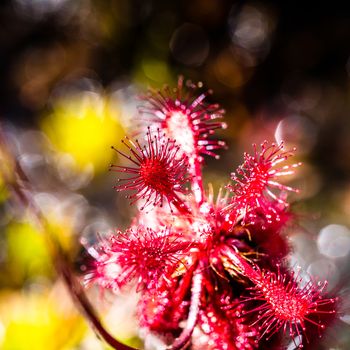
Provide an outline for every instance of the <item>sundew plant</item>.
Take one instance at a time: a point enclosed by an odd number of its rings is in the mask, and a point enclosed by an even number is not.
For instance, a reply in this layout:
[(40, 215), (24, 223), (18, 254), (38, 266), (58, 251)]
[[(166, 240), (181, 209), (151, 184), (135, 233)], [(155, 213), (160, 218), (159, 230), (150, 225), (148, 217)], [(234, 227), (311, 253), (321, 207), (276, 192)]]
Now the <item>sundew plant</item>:
[(227, 127), (222, 120), (224, 112), (219, 105), (206, 102), (209, 92), (201, 93), (201, 84), (194, 84), (179, 78), (177, 88), (151, 91), (144, 97), (140, 111), (141, 118), (148, 123), (147, 132), (136, 139), (125, 137), (121, 149), (114, 149), (124, 161), (122, 165), (112, 165), (110, 170), (119, 174), (115, 188), (119, 192), (125, 192), (128, 200), (139, 209), (126, 231), (117, 229), (99, 240), (97, 244), (88, 249), (94, 259), (93, 266), (85, 276), (87, 286), (98, 284), (102, 290), (109, 289), (118, 294), (135, 285), (139, 296), (137, 315), (142, 333), (157, 338), (164, 349), (250, 350), (257, 349), (286, 349), (290, 343), (299, 348), (312, 349), (337, 313), (337, 297), (326, 294), (327, 281), (318, 281), (317, 277), (307, 276), (298, 269), (289, 267), (288, 258), (291, 248), (288, 242), (288, 228), (295, 219), (288, 202), (288, 194), (297, 190), (284, 184), (280, 179), (293, 173), (300, 164), (289, 161), (295, 150), (286, 150), (283, 145), (264, 141), (243, 155), (243, 162), (231, 175), (231, 181), (216, 193), (210, 184), (203, 184), (202, 167), (206, 156), (218, 158), (218, 153), (226, 148), (225, 142), (214, 138), (215, 130)]

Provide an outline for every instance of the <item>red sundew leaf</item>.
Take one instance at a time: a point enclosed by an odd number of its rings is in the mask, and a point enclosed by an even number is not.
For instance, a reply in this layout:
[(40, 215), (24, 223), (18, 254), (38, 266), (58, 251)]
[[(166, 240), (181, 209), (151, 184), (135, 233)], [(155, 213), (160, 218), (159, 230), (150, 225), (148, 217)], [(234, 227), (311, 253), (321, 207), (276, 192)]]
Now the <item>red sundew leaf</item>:
[(263, 303), (248, 312), (253, 312), (257, 314), (257, 320), (253, 323), (259, 325), (259, 329), (262, 337), (270, 338), (281, 329), (295, 340), (298, 337), (302, 342), (302, 335), (309, 342), (307, 329), (316, 326), (320, 335), (325, 327), (323, 320), (325, 315), (334, 315), (336, 312), (335, 307), (336, 299), (322, 296), (324, 290), (328, 282), (326, 282), (316, 284), (312, 279), (302, 286), (302, 278), (298, 276), (283, 274), (279, 271), (275, 273), (268, 271), (262, 272), (260, 280), (255, 281), (255, 287), (253, 288), (252, 295), (245, 300), (253, 300), (262, 302)]
[(247, 289), (250, 291), (250, 296), (242, 298), (243, 303), (254, 302), (258, 303), (255, 307), (245, 312), (245, 316), (250, 314), (256, 315), (255, 320), (251, 325), (258, 326), (261, 338), (269, 339), (281, 330), (284, 334), (288, 333), (294, 340), (298, 339), (302, 340), (303, 335), (306, 339), (308, 343), (307, 328), (317, 326), (320, 335), (326, 326), (323, 320), (331, 315), (336, 315), (336, 298), (328, 298), (323, 295), (328, 282), (316, 283), (312, 280), (304, 282), (299, 274), (293, 274), (281, 273), (279, 265), (277, 265), (277, 272), (272, 272), (268, 270), (261, 270), (256, 264), (250, 263), (235, 249), (232, 249), (227, 246), (223, 246), (221, 251), (223, 260), (229, 268), (234, 270), (250, 280), (255, 286)]
[(224, 111), (218, 104), (214, 104), (206, 103), (205, 100), (211, 91), (197, 94), (198, 89), (202, 84), (195, 85), (189, 81), (186, 82), (186, 89), (184, 86), (184, 78), (179, 76), (177, 88), (172, 90), (168, 87), (164, 87), (162, 90), (154, 91), (150, 91), (148, 95), (140, 98), (147, 104), (139, 109), (144, 114), (149, 115), (149, 119), (154, 125), (158, 125), (169, 137), (178, 141), (181, 146), (181, 151), (190, 158), (195, 157), (200, 157), (199, 154), (204, 154), (218, 158), (214, 151), (226, 147), (225, 142), (218, 140), (209, 139), (216, 129), (221, 129), (226, 128), (226, 123), (214, 121), (223, 117)]
[[(298, 190), (282, 184), (278, 182), (278, 178), (288, 175), (293, 174), (295, 169), (300, 163), (290, 165), (278, 166), (294, 153), (291, 151), (283, 151), (283, 142), (278, 145), (272, 143), (270, 146), (266, 140), (261, 146), (261, 150), (258, 150), (256, 145), (253, 145), (254, 149), (253, 155), (244, 153), (244, 163), (238, 167), (237, 172), (230, 175), (235, 184), (226, 186), (234, 195), (230, 204), (223, 211), (231, 211), (235, 217), (243, 217), (243, 222), (247, 224), (251, 224), (255, 222), (257, 215), (256, 209), (263, 214), (268, 224), (274, 221), (279, 220), (278, 214), (279, 210), (276, 204), (282, 209), (288, 207), (286, 199), (285, 192), (298, 192)], [(282, 191), (282, 195), (276, 195), (273, 190)]]
[(183, 241), (180, 236), (173, 234), (169, 228), (165, 228), (161, 231), (157, 232), (149, 228), (145, 228), (141, 226), (134, 230), (128, 230), (124, 233), (119, 231), (109, 236), (102, 244), (100, 248), (101, 252), (96, 258), (96, 267), (91, 279), (105, 288), (111, 287), (115, 289), (122, 287), (133, 280), (137, 281), (138, 289), (144, 288), (148, 290), (153, 290), (156, 294), (158, 285), (162, 279), (166, 279), (174, 271), (190, 248), (191, 243)]
[(186, 211), (185, 205), (177, 194), (184, 192), (183, 186), (186, 182), (187, 164), (187, 158), (178, 156), (179, 147), (174, 141), (160, 134), (159, 129), (156, 134), (151, 134), (149, 130), (146, 135), (147, 139), (146, 145), (141, 146), (138, 140), (133, 141), (127, 138), (122, 141), (129, 150), (131, 155), (127, 155), (113, 148), (117, 152), (132, 163), (132, 166), (123, 166), (111, 165), (111, 170), (116, 172), (128, 174), (131, 176), (122, 179), (118, 179), (119, 184), (114, 187), (118, 191), (128, 190), (135, 192), (127, 197), (131, 200), (131, 204), (141, 199), (145, 200), (142, 209), (150, 205), (156, 206), (158, 205), (162, 206), (165, 199), (168, 201), (169, 205), (173, 205), (178, 209), (182, 211)]
[(86, 246), (87, 244), (83, 242), (86, 247), (87, 251), (93, 259), (92, 265), (87, 267), (87, 272), (84, 277), (84, 282), (85, 286), (89, 286), (93, 284), (100, 285), (102, 293), (105, 289), (109, 289), (115, 292), (119, 290), (120, 285), (119, 285), (118, 281), (121, 271), (120, 267), (117, 261), (116, 256), (111, 250), (108, 240), (99, 237), (100, 242), (99, 245), (91, 246)]

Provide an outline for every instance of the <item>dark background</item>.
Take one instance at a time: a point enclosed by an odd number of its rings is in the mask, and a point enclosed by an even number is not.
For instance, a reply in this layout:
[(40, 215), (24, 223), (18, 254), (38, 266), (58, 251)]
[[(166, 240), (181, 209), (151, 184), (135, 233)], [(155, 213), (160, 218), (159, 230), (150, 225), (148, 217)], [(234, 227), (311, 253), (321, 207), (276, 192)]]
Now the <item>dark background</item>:
[[(210, 0), (198, 1), (56, 1), (46, 1), (38, 2), (26, 0), (9, 1), (3, 0), (0, 6), (0, 20), (2, 27), (0, 38), (0, 112), (2, 117), (24, 124), (35, 124), (38, 113), (47, 106), (48, 97), (58, 82), (93, 74), (105, 88), (118, 79), (144, 82), (159, 86), (166, 81), (142, 76), (135, 77), (143, 60), (154, 60), (165, 62), (173, 77), (180, 73), (194, 80), (202, 80), (216, 92), (215, 96), (231, 113), (227, 116), (232, 119), (238, 104), (246, 108), (245, 118), (257, 118), (261, 109), (268, 110), (266, 118), (274, 118), (278, 113), (303, 108), (289, 102), (301, 100), (313, 89), (318, 89), (320, 109), (329, 108), (325, 116), (320, 117), (316, 111), (302, 111), (317, 124), (319, 136), (311, 156), (327, 177), (327, 182), (346, 181), (349, 173), (349, 161), (345, 159), (349, 145), (348, 100), (349, 78), (349, 46), (350, 38), (349, 11), (345, 2), (245, 1), (218, 1)], [(254, 8), (263, 13), (262, 20), (273, 22), (271, 31), (265, 38), (265, 42), (244, 46), (239, 41), (233, 42), (229, 33), (237, 29), (239, 16), (249, 8)], [(185, 23), (189, 23), (201, 29), (201, 37), (209, 46), (209, 51), (199, 63), (191, 64), (191, 56), (195, 55), (196, 43), (200, 52), (202, 46), (195, 30), (187, 34), (185, 30), (175, 44), (175, 52), (169, 49), (169, 43), (176, 29)], [(242, 81), (223, 83), (212, 70), (221, 54), (232, 56), (223, 58), (224, 62), (231, 58), (238, 61), (237, 67), (226, 67), (225, 75), (243, 75)], [(247, 67), (244, 63), (247, 51), (255, 60), (254, 64)], [(280, 95), (289, 96), (287, 102)], [(244, 57), (238, 59), (237, 51)], [(63, 60), (57, 55), (66, 55)]]

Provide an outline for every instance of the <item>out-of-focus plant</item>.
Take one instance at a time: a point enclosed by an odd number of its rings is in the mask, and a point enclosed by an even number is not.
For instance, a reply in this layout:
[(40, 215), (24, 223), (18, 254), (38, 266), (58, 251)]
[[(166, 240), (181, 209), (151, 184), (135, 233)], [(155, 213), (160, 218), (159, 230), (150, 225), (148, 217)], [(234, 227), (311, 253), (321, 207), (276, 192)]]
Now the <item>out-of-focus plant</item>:
[[(9, 284), (9, 280), (5, 280), (9, 287), (3, 290), (5, 300), (18, 293), (15, 288), (22, 288), (24, 292), (23, 300), (15, 297), (14, 306), (14, 315), (9, 311), (6, 317), (0, 318), (1, 339), (5, 349), (20, 349), (29, 347), (35, 349), (68, 349), (73, 348), (82, 340), (80, 323), (82, 319), (76, 317), (70, 318), (68, 310), (64, 311), (66, 318), (60, 316), (60, 308), (55, 309), (57, 301), (64, 303), (64, 299), (59, 292), (51, 299), (45, 291), (53, 282), (46, 278), (51, 276), (51, 265), (55, 268), (57, 275), (64, 283), (71, 297), (77, 304), (98, 335), (114, 348), (129, 349), (129, 347), (116, 340), (103, 326), (94, 308), (91, 304), (78, 279), (74, 274), (72, 260), (74, 253), (71, 246), (72, 238), (76, 237), (77, 222), (82, 196), (76, 195), (74, 199), (80, 199), (77, 204), (75, 200), (70, 200), (68, 192), (64, 190), (56, 196), (45, 192), (37, 192), (20, 161), (21, 157), (17, 156), (13, 148), (9, 146), (12, 140), (6, 131), (0, 128), (0, 171), (8, 196), (5, 210), (13, 220), (7, 227), (7, 234), (2, 239), (4, 248), (1, 252), (1, 264), (5, 266), (5, 274), (14, 274), (14, 282)], [(58, 337), (56, 342), (47, 340), (62, 327), (67, 327), (67, 323), (69, 328), (66, 334), (62, 333), (62, 340)], [(129, 333), (125, 341), (136, 342)], [(76, 337), (74, 331), (76, 326), (80, 335)], [(88, 339), (83, 345), (89, 346)], [(23, 256), (20, 254), (25, 244)], [(24, 340), (29, 332), (28, 341)], [(42, 266), (37, 265), (38, 258)], [(51, 256), (51, 263), (47, 257)], [(16, 331), (20, 335), (16, 338)], [(74, 212), (77, 206), (78, 213)], [(33, 241), (28, 244), (28, 239)], [(37, 313), (31, 311), (37, 309)], [(51, 313), (51, 304), (53, 308)]]
[(5, 185), (3, 182), (3, 180), (0, 174), (0, 203), (2, 203), (7, 197), (7, 193)]
[(4, 291), (0, 293), (0, 347), (4, 350), (23, 350), (27, 349), (46, 350), (66, 350), (74, 348), (81, 340), (85, 332), (85, 323), (75, 308), (69, 296), (60, 283), (51, 290), (35, 290), (28, 292), (16, 292)]

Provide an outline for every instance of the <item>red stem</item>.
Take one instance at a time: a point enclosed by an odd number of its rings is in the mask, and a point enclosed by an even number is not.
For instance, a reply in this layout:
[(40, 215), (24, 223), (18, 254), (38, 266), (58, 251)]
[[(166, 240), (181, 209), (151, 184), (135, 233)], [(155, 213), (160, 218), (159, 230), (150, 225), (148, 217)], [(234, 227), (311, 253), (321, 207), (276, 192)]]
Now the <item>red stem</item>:
[(72, 297), (80, 307), (81, 311), (85, 316), (90, 323), (97, 334), (109, 345), (114, 349), (119, 350), (135, 350), (135, 348), (131, 347), (120, 342), (113, 337), (105, 328), (100, 321), (95, 310), (89, 301), (80, 284), (74, 277), (70, 268), (67, 264), (66, 259), (62, 259), (63, 251), (62, 253), (56, 262), (56, 267), (57, 271), (61, 273), (64, 280)]
[(200, 307), (200, 300), (202, 292), (203, 282), (203, 277), (202, 273), (197, 270), (193, 276), (191, 292), (192, 296), (191, 297), (191, 301), (189, 313), (186, 325), (179, 337), (175, 340), (171, 346), (166, 349), (170, 350), (179, 350), (184, 348), (189, 342), (191, 337), (198, 318), (198, 315)]
[(173, 196), (171, 203), (172, 204), (174, 205), (179, 212), (180, 213), (183, 215), (187, 216), (191, 214), (191, 212), (187, 205), (174, 193)]
[(203, 203), (204, 201), (204, 196), (203, 183), (201, 167), (200, 161), (199, 160), (200, 158), (197, 154), (189, 159), (190, 164), (190, 168), (189, 170), (190, 174), (192, 177), (191, 185), (194, 196), (196, 201), (199, 205)]

